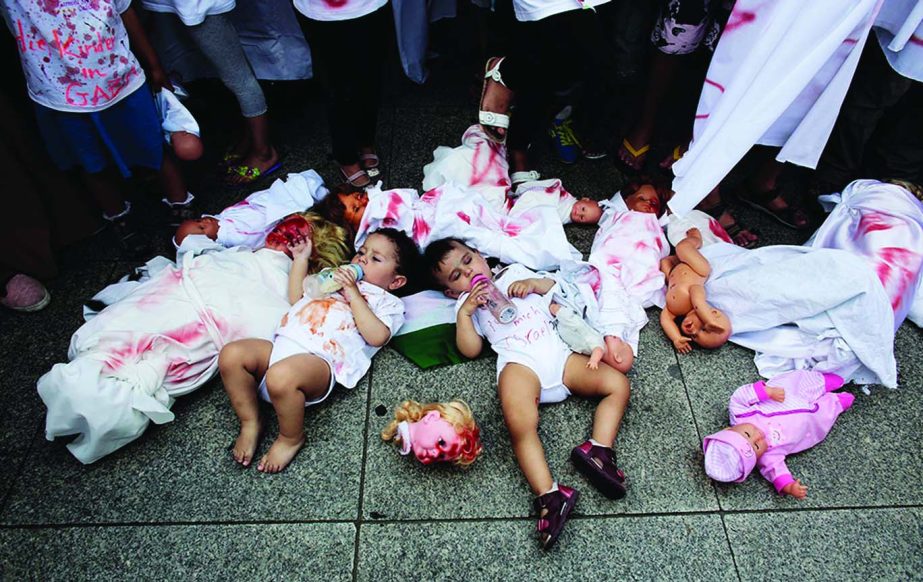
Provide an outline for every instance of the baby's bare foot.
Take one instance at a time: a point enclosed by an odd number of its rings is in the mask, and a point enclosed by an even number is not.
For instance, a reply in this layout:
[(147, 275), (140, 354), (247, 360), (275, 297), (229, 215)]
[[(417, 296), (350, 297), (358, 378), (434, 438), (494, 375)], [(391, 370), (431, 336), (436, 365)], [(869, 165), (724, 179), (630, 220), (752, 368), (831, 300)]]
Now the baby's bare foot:
[(623, 373), (626, 373), (632, 368), (634, 357), (631, 347), (626, 342), (615, 336), (605, 336), (606, 351), (602, 359), (606, 363), (611, 367)]
[(303, 446), (305, 441), (303, 433), (299, 438), (293, 439), (279, 435), (272, 445), (267, 453), (261, 459), (258, 466), (258, 470), (265, 473), (277, 473), (286, 468)]
[(235, 461), (245, 467), (249, 466), (252, 460), (260, 438), (262, 429), (262, 424), (259, 420), (254, 422), (242, 423), (240, 433), (233, 446), (232, 453)]

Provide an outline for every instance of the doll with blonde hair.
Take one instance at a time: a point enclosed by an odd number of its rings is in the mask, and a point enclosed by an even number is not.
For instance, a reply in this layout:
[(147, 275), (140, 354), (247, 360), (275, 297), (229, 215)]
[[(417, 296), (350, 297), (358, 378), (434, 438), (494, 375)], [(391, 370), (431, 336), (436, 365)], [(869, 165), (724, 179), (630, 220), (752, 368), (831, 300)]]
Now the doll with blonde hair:
[(424, 464), (436, 462), (452, 462), (461, 466), (467, 466), (474, 462), (483, 450), (479, 437), (479, 429), (467, 404), (460, 400), (441, 403), (437, 402), (422, 404), (413, 400), (406, 400), (395, 409), (394, 418), (381, 433), (381, 438), (386, 441), (393, 441), (401, 446), (401, 455), (407, 455), (412, 451), (417, 460)]

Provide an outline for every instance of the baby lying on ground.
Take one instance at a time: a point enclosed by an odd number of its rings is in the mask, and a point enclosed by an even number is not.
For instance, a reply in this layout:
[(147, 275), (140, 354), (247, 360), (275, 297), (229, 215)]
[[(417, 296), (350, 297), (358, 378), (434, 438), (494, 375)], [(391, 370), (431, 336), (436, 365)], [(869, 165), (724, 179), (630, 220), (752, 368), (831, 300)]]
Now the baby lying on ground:
[(704, 438), (705, 472), (713, 479), (724, 482), (743, 482), (757, 464), (761, 474), (774, 485), (776, 491), (802, 500), (807, 494), (807, 487), (792, 476), (785, 463), (786, 456), (813, 447), (826, 437), (838, 416), (852, 405), (855, 396), (848, 393), (831, 393), (843, 386), (843, 379), (836, 375), (811, 371), (795, 370), (775, 377), (766, 382), (761, 381), (739, 387), (731, 397), (729, 408), (731, 426)]
[[(702, 247), (701, 232), (693, 228), (686, 232), (686, 238), (676, 246), (676, 254), (661, 260), (661, 270), (666, 278), (666, 304), (660, 315), (661, 327), (679, 353), (689, 353), (692, 349), (691, 341), (703, 347), (711, 349), (719, 347), (725, 343), (731, 334), (731, 322), (724, 313), (707, 303), (704, 284), (711, 271), (710, 265), (698, 250)], [(678, 316), (684, 316), (680, 328), (675, 321)]]
[(304, 238), (289, 245), (294, 258), (289, 277), (289, 297), (292, 307), (282, 320), (271, 342), (264, 339), (244, 339), (227, 344), (219, 355), (219, 371), (233, 408), (240, 422), (240, 432), (232, 451), (234, 459), (243, 466), (249, 466), (255, 453), (262, 430), (258, 398), (271, 402), (279, 420), (279, 435), (257, 466), (260, 472), (277, 473), (286, 468), (304, 444), (304, 408), (324, 402), (337, 382), (347, 388), (354, 388), (370, 367), (372, 357), (405, 321), (402, 301), (392, 294), (407, 284), (409, 273), (419, 259), (414, 243), (403, 232), (383, 228), (368, 237), (351, 261), (363, 274), (359, 281), (354, 269), (340, 267), (333, 276), (342, 290), (315, 300), (303, 291), (303, 286), (312, 249), (311, 239)]
[(284, 218), (291, 214), (303, 212), (325, 195), (327, 191), (320, 176), (312, 169), (303, 172), (289, 175), (286, 181), (276, 180), (269, 189), (253, 193), (245, 199), (225, 209), (217, 215), (205, 215), (200, 218), (183, 221), (177, 229), (174, 239), (174, 243), (178, 251), (182, 249), (184, 241), (191, 235), (202, 235), (226, 247), (242, 246), (253, 249), (262, 247), (269, 232)]

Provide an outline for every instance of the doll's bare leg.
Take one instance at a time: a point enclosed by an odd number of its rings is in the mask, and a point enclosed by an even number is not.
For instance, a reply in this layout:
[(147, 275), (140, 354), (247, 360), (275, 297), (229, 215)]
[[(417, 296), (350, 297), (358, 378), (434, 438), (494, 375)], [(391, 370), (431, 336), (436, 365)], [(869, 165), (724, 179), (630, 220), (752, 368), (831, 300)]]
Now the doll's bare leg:
[(564, 375), (564, 384), (575, 395), (592, 398), (602, 398), (595, 411), (592, 438), (605, 446), (612, 446), (619, 429), (621, 421), (628, 403), (630, 391), (628, 379), (624, 374), (606, 365), (600, 366), (598, 370), (590, 370), (586, 368), (587, 357), (580, 354), (572, 354), (566, 363)]
[(262, 428), (259, 410), (257, 390), (260, 381), (266, 373), (272, 348), (271, 342), (259, 339), (246, 339), (229, 343), (220, 351), (218, 363), (224, 387), (229, 397), (232, 406), (240, 422), (240, 432), (234, 444), (232, 453), (235, 461), (244, 466), (249, 466), (257, 447)]
[(512, 363), (506, 365), (501, 372), (498, 383), (498, 391), (504, 417), (510, 435), (515, 456), (530, 487), (536, 496), (542, 495), (551, 489), (553, 481), (537, 431), (539, 417), (538, 410), (539, 394), (541, 389), (539, 380), (533, 371), (524, 366)]
[(329, 364), (318, 356), (307, 354), (299, 354), (284, 359), (272, 365), (266, 372), (266, 382), (271, 402), (277, 414), (279, 425), (279, 435), (266, 454), (260, 460), (258, 470), (268, 473), (277, 473), (286, 468), (304, 444), (304, 412), (305, 402), (318, 399), (326, 393), (329, 385), (331, 370)]
[(603, 356), (602, 361), (618, 371), (623, 373), (627, 373), (633, 365), (634, 355), (631, 346), (616, 336), (609, 335), (604, 338), (606, 346), (606, 350)]

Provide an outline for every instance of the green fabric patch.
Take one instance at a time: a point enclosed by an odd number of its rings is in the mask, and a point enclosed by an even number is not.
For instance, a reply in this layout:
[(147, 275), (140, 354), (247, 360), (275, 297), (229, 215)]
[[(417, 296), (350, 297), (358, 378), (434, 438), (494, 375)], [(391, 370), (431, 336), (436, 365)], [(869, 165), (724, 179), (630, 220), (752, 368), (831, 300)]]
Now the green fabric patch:
[(456, 326), (453, 322), (425, 328), (405, 334), (393, 337), (389, 345), (419, 367), (425, 369), (441, 365), (461, 363), (468, 360), (457, 349), (455, 338), (456, 334)]

